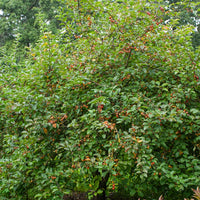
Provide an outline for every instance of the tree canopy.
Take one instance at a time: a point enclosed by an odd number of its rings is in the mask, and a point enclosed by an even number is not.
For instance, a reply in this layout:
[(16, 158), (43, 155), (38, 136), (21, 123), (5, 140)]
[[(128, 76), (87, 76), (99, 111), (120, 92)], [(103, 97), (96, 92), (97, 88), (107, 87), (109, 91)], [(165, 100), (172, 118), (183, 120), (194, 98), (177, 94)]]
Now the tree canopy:
[(13, 41), (17, 34), (21, 34), (20, 43), (24, 46), (28, 46), (32, 43), (36, 41), (39, 37), (40, 29), (39, 25), (37, 21), (37, 14), (42, 13), (44, 18), (45, 23), (49, 23), (49, 30), (55, 32), (59, 25), (59, 21), (54, 17), (58, 14), (57, 11), (59, 6), (62, 4), (55, 0), (25, 0), (27, 1), (21, 0), (16, 1), (14, 0), (6, 1), (8, 0), (0, 0), (0, 9), (2, 12), (0, 15), (0, 46), (5, 45), (8, 41), (9, 43)]
[(194, 48), (200, 46), (200, 8), (200, 4), (198, 0), (187, 1), (173, 0), (169, 0), (171, 1), (166, 1), (166, 7), (167, 5), (168, 9), (172, 9), (175, 14), (178, 21), (177, 22), (177, 26), (187, 25), (189, 24), (194, 26), (195, 28), (195, 30), (192, 35), (192, 43)]

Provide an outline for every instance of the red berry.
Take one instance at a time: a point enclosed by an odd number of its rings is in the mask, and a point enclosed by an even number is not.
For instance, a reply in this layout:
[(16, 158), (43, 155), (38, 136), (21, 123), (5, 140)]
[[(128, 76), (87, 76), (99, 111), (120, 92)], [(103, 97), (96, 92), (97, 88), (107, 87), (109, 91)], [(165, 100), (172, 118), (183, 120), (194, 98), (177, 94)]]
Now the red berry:
[(115, 184), (112, 185), (112, 190), (115, 190)]
[(160, 9), (163, 13), (164, 12), (164, 8), (162, 7), (160, 7)]

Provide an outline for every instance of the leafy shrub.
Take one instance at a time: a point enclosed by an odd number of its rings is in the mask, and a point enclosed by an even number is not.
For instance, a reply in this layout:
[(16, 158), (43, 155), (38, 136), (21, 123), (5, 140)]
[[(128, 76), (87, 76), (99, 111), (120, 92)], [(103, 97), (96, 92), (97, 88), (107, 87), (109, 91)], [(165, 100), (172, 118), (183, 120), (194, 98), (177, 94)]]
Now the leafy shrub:
[(45, 32), (34, 48), (30, 48), (30, 55), (26, 62), (26, 67), (20, 70), (10, 78), (10, 85), (5, 84), (4, 80), (9, 74), (3, 74), (1, 81), (1, 130), (2, 134), (0, 168), (1, 175), (0, 196), (6, 199), (62, 199), (64, 195), (76, 191), (88, 193), (88, 198), (95, 196), (100, 199), (112, 192), (119, 192), (136, 198), (157, 199), (162, 194), (168, 199), (175, 199), (191, 196), (190, 188), (199, 185), (200, 164), (199, 157), (200, 122), (199, 89), (199, 50), (193, 51), (190, 39), (191, 27), (186, 26), (173, 30), (175, 22), (171, 21), (167, 25), (162, 21), (163, 15), (171, 15), (161, 9), (160, 5), (134, 1), (113, 2), (87, 1), (68, 1), (69, 13), (60, 13), (59, 19), (63, 22), (63, 29), (59, 36)]

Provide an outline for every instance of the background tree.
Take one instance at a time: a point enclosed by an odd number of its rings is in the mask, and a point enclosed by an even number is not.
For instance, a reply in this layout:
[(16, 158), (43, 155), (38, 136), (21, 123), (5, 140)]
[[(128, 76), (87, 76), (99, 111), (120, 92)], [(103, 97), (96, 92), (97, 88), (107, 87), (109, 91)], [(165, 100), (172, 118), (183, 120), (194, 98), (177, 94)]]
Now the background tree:
[(37, 40), (39, 36), (40, 30), (39, 24), (38, 24), (36, 19), (38, 13), (42, 13), (44, 17), (44, 23), (49, 24), (49, 30), (55, 33), (59, 25), (59, 21), (55, 17), (57, 14), (58, 8), (62, 4), (55, 0), (25, 0), (27, 1), (21, 0), (17, 1), (13, 0), (8, 1), (4, 0), (0, 0), (0, 10), (2, 11), (0, 15), (0, 46), (4, 45), (7, 43), (11, 43), (15, 38), (17, 34), (21, 34), (20, 43), (23, 46), (28, 46), (33, 43)]
[(187, 1), (187, 0), (182, 1), (178, 0), (170, 0), (168, 1), (164, 1), (164, 2), (166, 5), (166, 11), (169, 10), (173, 10), (174, 14), (176, 13), (176, 18), (178, 19), (177, 26), (187, 25), (190, 24), (196, 28), (192, 34), (192, 43), (194, 48), (198, 47), (200, 44), (200, 28), (199, 30), (200, 22), (200, 4), (198, 0)]

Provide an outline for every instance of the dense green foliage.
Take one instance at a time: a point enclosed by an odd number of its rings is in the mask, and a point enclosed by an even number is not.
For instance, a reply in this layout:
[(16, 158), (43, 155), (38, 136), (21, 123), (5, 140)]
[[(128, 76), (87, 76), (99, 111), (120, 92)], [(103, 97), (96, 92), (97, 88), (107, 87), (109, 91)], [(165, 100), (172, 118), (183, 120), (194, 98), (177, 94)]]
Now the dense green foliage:
[(200, 69), (199, 55), (200, 49), (193, 50), (191, 39), (192, 26), (173, 27), (177, 25), (173, 19), (164, 24), (163, 18), (174, 18), (173, 12), (166, 12), (161, 5), (134, 0), (117, 2), (113, 1), (68, 0), (66, 6), (68, 13), (60, 11), (59, 18), (63, 27), (59, 34), (44, 32), (34, 47), (29, 47), (29, 56), (19, 65), (14, 58), (15, 51), (1, 61), (0, 82), (0, 131), (1, 135), (0, 152), (0, 199), (18, 200), (29, 199), (62, 199), (64, 195), (74, 191), (88, 192), (88, 199), (94, 195), (101, 199), (113, 191), (122, 195), (126, 194), (135, 198), (156, 199), (162, 194), (167, 199), (173, 200), (191, 196), (191, 188), (196, 188), (200, 183), (200, 102), (200, 87), (199, 83)]
[(37, 40), (39, 36), (40, 32), (40, 28), (39, 24), (37, 20), (37, 14), (42, 13), (44, 22), (48, 24), (48, 29), (55, 32), (59, 26), (59, 21), (54, 17), (57, 15), (58, 7), (62, 5), (62, 4), (55, 0), (25, 0), (27, 1), (19, 0), (0, 0), (0, 9), (2, 12), (0, 15), (0, 46), (13, 42), (17, 34), (21, 34), (20, 43), (22, 46), (29, 45)]
[(164, 1), (167, 7), (166, 6), (167, 11), (168, 9), (173, 11), (175, 15), (178, 20), (177, 22), (177, 26), (187, 25), (190, 24), (194, 26), (195, 28), (195, 30), (192, 35), (192, 43), (194, 48), (200, 46), (200, 4), (199, 0), (194, 0), (190, 1), (186, 0), (170, 0), (168, 1)]

